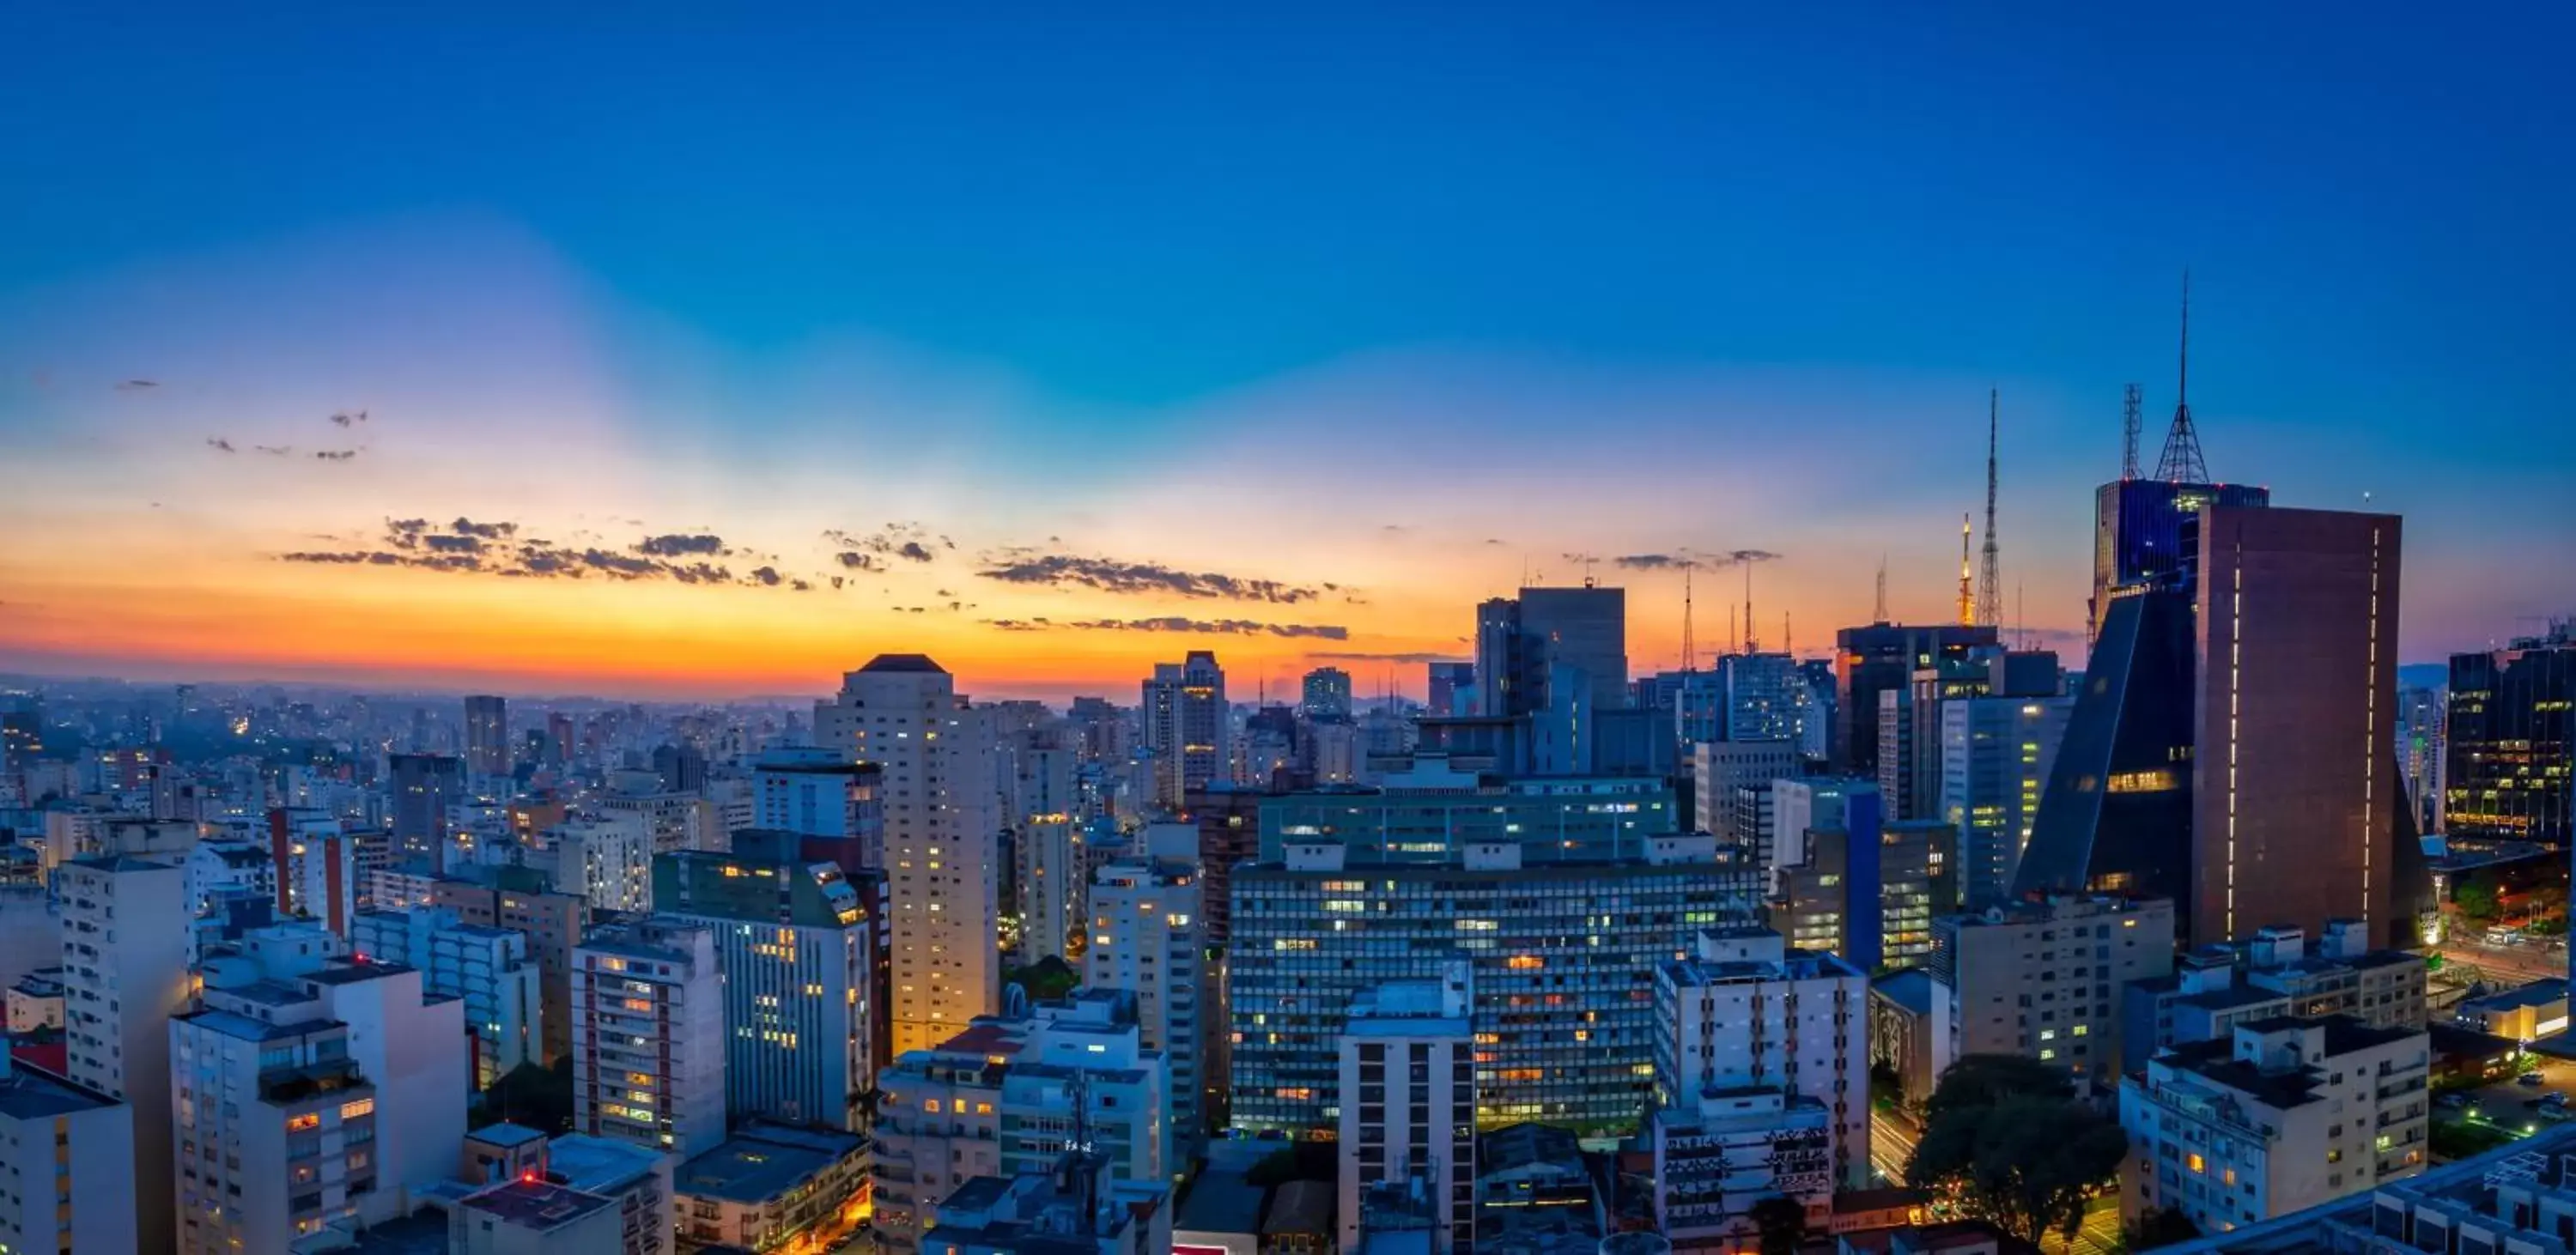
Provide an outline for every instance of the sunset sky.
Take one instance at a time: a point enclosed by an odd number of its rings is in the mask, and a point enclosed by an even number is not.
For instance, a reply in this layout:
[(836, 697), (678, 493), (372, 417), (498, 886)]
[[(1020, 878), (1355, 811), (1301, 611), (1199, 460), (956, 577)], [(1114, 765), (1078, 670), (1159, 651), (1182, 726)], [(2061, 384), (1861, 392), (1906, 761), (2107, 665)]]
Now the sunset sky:
[(929, 651), (980, 695), (1132, 694), (1153, 661), (1216, 648), (1240, 697), (1329, 660), (1418, 694), (1424, 657), (1464, 657), (1474, 602), (1533, 579), (1625, 584), (1639, 671), (1678, 663), (1683, 576), (1649, 557), (1699, 555), (1697, 639), (1714, 649), (1744, 588), (1732, 551), (1777, 553), (1752, 571), (1762, 638), (1812, 652), (1868, 613), (1880, 560), (1900, 617), (1950, 615), (1961, 513), (1982, 510), (1986, 389), (2001, 388), (2006, 606), (2050, 644), (2081, 636), (2092, 486), (2118, 472), (2121, 385), (2144, 385), (2149, 465), (2173, 407), (2179, 279), (2193, 270), (2191, 395), (2214, 478), (2268, 483), (2280, 505), (2390, 509), (2406, 516), (2404, 660), (2433, 660), (2576, 610), (2576, 188), (2566, 9), (2426, 29), (2419, 8), (2245, 6), (2091, 14), (2057, 8), (1785, 7), (1171, 7), (989, 8), (980, 20), (892, 17), (887, 5), (618, 17), (579, 6), (117, 14), (29, 5), (0, 23), (0, 523), (0, 670), (703, 698), (822, 691), (877, 651)]

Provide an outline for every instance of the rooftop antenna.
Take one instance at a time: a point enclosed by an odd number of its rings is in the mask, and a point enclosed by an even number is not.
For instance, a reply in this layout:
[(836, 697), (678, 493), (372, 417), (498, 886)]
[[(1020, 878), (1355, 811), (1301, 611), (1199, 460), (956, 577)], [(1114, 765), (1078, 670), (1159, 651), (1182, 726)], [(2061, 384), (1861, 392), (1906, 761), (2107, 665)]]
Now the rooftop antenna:
[(1873, 620), (1876, 625), (1889, 623), (1887, 595), (1887, 566), (1886, 557), (1884, 551), (1877, 571)]
[(1738, 639), (1737, 614), (1736, 606), (1729, 605), (1729, 625), (1726, 639), (1728, 643), (1735, 643)]
[(2184, 274), (2178, 378), (2177, 405), (2161, 455), (2156, 478), (2175, 483), (2207, 483), (2208, 475), (2201, 447), (2187, 402), (2189, 305), (2190, 276), (2187, 268)]
[(1682, 626), (1682, 638), (1683, 670), (1685, 674), (1695, 671), (1695, 647), (1693, 621), (1693, 596), (1691, 567), (1685, 566), (1685, 595), (1684, 622)]
[(1977, 617), (1989, 626), (2001, 627), (2002, 615), (1997, 530), (1999, 392), (1990, 388), (1989, 445), (1985, 534)]
[(1756, 633), (1752, 590), (1754, 561), (1747, 559), (1743, 561), (1745, 586), (1744, 627), (1743, 651), (1748, 655), (1756, 652)]
[(2138, 449), (2141, 425), (2142, 393), (2138, 383), (2125, 384), (2123, 408), (2124, 443), (2121, 477), (2124, 482), (2139, 478)]
[(1973, 529), (1970, 514), (1962, 513), (1962, 549), (1957, 598), (1957, 621), (1961, 627), (1974, 626), (1976, 608), (1972, 577), (1971, 556)]
[(1794, 655), (1793, 639), (1791, 629), (1792, 620), (1789, 612), (1784, 611), (1783, 647), (1782, 652), (1789, 655)]

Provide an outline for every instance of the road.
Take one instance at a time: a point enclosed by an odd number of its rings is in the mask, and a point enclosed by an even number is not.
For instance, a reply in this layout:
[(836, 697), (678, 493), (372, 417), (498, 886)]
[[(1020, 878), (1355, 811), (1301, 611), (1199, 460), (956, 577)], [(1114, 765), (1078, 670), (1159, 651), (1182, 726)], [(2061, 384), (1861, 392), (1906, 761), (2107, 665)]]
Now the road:
[(1920, 1134), (1904, 1116), (1873, 1107), (1870, 1129), (1870, 1156), (1873, 1170), (1890, 1185), (1904, 1185), (1903, 1169)]
[(2041, 1245), (2043, 1251), (2063, 1255), (2109, 1255), (2121, 1249), (2121, 1226), (2117, 1197), (2105, 1194), (2088, 1202), (2082, 1227), (2071, 1244), (2053, 1234), (2044, 1238)]
[(2469, 965), (2493, 976), (2527, 979), (2568, 976), (2568, 958), (2563, 939), (2550, 939), (2545, 942), (2515, 946), (2490, 946), (2472, 937), (2452, 937), (2434, 949), (2448, 961)]

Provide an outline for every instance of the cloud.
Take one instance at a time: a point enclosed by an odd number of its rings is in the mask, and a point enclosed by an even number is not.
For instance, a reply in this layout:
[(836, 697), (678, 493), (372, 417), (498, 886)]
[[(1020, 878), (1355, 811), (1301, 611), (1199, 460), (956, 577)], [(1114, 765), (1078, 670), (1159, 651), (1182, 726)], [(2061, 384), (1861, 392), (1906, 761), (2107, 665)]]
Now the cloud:
[(895, 551), (896, 555), (913, 561), (926, 563), (934, 560), (934, 555), (919, 542), (905, 542)]
[(280, 561), (305, 564), (377, 566), (492, 575), (520, 579), (578, 579), (596, 577), (618, 582), (665, 581), (687, 585), (811, 589), (812, 581), (794, 578), (768, 565), (738, 576), (730, 567), (704, 561), (675, 560), (693, 555), (730, 553), (716, 537), (691, 533), (648, 536), (624, 551), (594, 546), (561, 546), (536, 538), (519, 539), (520, 525), (505, 521), (477, 521), (461, 517), (442, 527), (423, 518), (385, 519), (378, 547), (292, 552), (277, 555)]
[(654, 557), (676, 557), (692, 555), (722, 555), (731, 553), (721, 538), (710, 534), (665, 534), (646, 538), (634, 546), (635, 552)]
[(1007, 631), (1041, 631), (1053, 629), (1215, 635), (1232, 635), (1347, 640), (1350, 630), (1340, 625), (1284, 624), (1235, 619), (1201, 620), (1171, 616), (1139, 619), (1103, 619), (1056, 622), (1041, 618), (985, 620), (986, 625)]
[(844, 568), (860, 570), (875, 570), (880, 569), (873, 556), (867, 553), (850, 551), (846, 550), (835, 554), (835, 560)]
[(358, 456), (360, 451), (355, 449), (346, 450), (318, 450), (312, 455), (318, 460), (333, 462), (342, 462), (354, 459)]
[(979, 577), (1015, 584), (1086, 587), (1116, 594), (1170, 594), (1186, 597), (1296, 604), (1319, 596), (1314, 588), (1215, 573), (1193, 573), (1150, 562), (1132, 562), (1067, 555), (1037, 555), (1007, 550), (985, 558)]
[(274, 456), (286, 456), (291, 455), (293, 451), (292, 446), (255, 445), (254, 448), (257, 452)]
[(226, 454), (237, 453), (237, 448), (229, 440), (221, 437), (211, 437), (206, 440), (206, 445)]
[[(1714, 553), (1686, 550), (1673, 553), (1648, 553), (1618, 556), (1612, 560), (1616, 567), (1634, 570), (1681, 570), (1702, 571), (1722, 569), (1734, 566), (1780, 560), (1783, 555), (1774, 552), (1750, 549), (1741, 549)], [(1586, 560), (1578, 555), (1565, 555), (1570, 560)]]
[(1342, 661), (1366, 661), (1413, 664), (1448, 663), (1471, 662), (1470, 658), (1458, 655), (1429, 652), (1318, 651), (1305, 655), (1311, 659)]
[(131, 392), (157, 389), (160, 385), (157, 381), (143, 378), (133, 378), (125, 380), (114, 385), (114, 390), (120, 392)]
[(369, 416), (366, 410), (351, 412), (335, 412), (329, 416), (329, 422), (344, 428), (350, 427), (355, 423), (363, 423), (367, 421)]

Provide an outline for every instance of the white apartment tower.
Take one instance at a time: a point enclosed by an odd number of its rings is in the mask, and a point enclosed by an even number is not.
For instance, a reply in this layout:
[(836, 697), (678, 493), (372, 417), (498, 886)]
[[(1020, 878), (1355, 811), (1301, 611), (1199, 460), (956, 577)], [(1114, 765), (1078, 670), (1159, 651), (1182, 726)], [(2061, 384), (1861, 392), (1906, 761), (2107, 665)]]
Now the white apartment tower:
[(656, 917), (596, 931), (573, 952), (571, 1003), (575, 1131), (675, 1155), (682, 1161), (721, 1145), (726, 1135), (724, 991), (714, 935), (704, 926)]
[(1154, 676), (1142, 684), (1142, 709), (1146, 745), (1153, 755), (1154, 805), (1168, 811), (1181, 812), (1187, 793), (1212, 781), (1231, 779), (1228, 741), (1230, 722), (1223, 673), (1212, 651), (1190, 651), (1182, 664), (1157, 664)]
[(0, 1192), (0, 1250), (48, 1255), (61, 1253), (131, 1255), (138, 1250), (136, 1209), (129, 1202), (135, 1163), (132, 1106), (0, 1053), (0, 1169), (5, 1169), (8, 1187)]
[(1195, 861), (1148, 856), (1116, 859), (1095, 870), (1089, 890), (1092, 934), (1084, 959), (1085, 983), (1089, 988), (1131, 990), (1136, 994), (1143, 1045), (1164, 1053), (1170, 1070), (1168, 1127), (1175, 1152), (1166, 1157), (1177, 1169), (1193, 1161), (1206, 1134), (1205, 1022), (1205, 929), (1201, 914), (1201, 886)]
[(892, 1052), (931, 1048), (998, 1006), (1000, 981), (996, 879), (1000, 822), (994, 742), (985, 713), (972, 708), (956, 693), (953, 677), (925, 655), (888, 653), (847, 675), (839, 696), (816, 704), (816, 734), (825, 746), (881, 768), (884, 872), (891, 919)]
[(1438, 980), (1392, 982), (1354, 995), (1338, 1046), (1341, 1104), (1338, 1129), (1340, 1246), (1349, 1252), (1362, 1249), (1363, 1199), (1378, 1187), (1400, 1188), (1430, 1204), (1435, 1222), (1449, 1237), (1432, 1249), (1467, 1249), (1474, 1239), (1475, 1095), (1469, 964), (1451, 963)]
[(133, 1108), (133, 1186), (139, 1242), (145, 1250), (169, 1250), (175, 1243), (169, 1019), (194, 1009), (189, 964), (191, 918), (184, 902), (185, 876), (176, 866), (123, 855), (64, 862), (53, 875), (61, 906), (68, 1080), (124, 1101)]
[(1659, 1101), (1668, 1109), (1697, 1110), (1702, 1095), (1749, 1088), (1775, 1089), (1816, 1100), (1830, 1112), (1836, 1178), (1844, 1188), (1864, 1188), (1869, 1180), (1869, 981), (1862, 971), (1836, 956), (1788, 949), (1780, 935), (1766, 928), (1741, 927), (1705, 931), (1698, 935), (1694, 957), (1661, 963), (1655, 974), (1656, 1016), (1655, 1063)]

